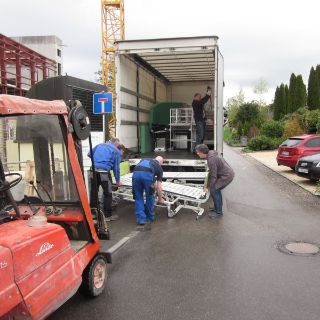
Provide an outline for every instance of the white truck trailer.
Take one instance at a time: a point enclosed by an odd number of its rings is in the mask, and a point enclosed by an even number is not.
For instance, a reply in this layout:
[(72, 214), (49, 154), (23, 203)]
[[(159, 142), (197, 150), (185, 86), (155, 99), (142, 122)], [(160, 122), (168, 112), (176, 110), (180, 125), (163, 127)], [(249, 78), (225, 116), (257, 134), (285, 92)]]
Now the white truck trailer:
[(204, 143), (211, 143), (219, 153), (223, 154), (223, 88), (224, 84), (223, 57), (219, 50), (217, 36), (205, 36), (201, 37), (194, 37), (119, 41), (115, 42), (116, 50), (115, 62), (116, 66), (116, 134), (126, 147), (135, 151), (139, 151), (139, 126), (149, 124), (150, 107), (156, 103), (163, 102), (180, 102), (191, 105), (195, 92), (204, 94), (208, 85), (212, 88), (212, 95), (211, 102), (213, 131)]

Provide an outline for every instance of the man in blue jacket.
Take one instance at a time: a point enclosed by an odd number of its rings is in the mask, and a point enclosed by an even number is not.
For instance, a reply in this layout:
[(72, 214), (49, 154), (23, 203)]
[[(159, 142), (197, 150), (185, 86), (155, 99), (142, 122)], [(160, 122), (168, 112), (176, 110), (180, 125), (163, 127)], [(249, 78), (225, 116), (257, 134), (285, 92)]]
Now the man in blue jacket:
[[(135, 209), (137, 225), (137, 230), (148, 230), (151, 228), (151, 224), (154, 220), (155, 189), (155, 181), (157, 181), (157, 186), (158, 202), (163, 205), (162, 190), (162, 183), (163, 171), (161, 167), (163, 163), (163, 158), (160, 156), (158, 156), (154, 159), (144, 159), (139, 162), (136, 166), (133, 173), (132, 180), (132, 186), (133, 194), (135, 202)], [(146, 203), (144, 203), (144, 194), (145, 192)]]
[[(112, 215), (112, 178), (110, 172), (112, 170), (118, 187), (120, 184), (120, 168), (121, 156), (123, 155), (125, 147), (122, 144), (121, 146), (118, 138), (112, 138), (110, 142), (106, 143), (99, 144), (93, 148), (92, 152), (94, 164), (96, 172), (97, 182), (97, 190), (92, 176), (91, 180), (90, 203), (90, 207), (96, 207), (98, 200), (98, 195), (99, 187), (101, 186), (103, 190), (103, 210), (107, 221), (113, 221), (119, 218), (117, 215)], [(91, 155), (89, 151), (88, 155), (91, 159)]]

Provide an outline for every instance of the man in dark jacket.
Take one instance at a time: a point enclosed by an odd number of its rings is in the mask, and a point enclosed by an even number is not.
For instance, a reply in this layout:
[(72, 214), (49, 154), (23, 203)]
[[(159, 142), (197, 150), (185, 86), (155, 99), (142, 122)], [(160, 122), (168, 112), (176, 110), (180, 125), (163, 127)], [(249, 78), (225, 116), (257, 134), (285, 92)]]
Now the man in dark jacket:
[(207, 91), (205, 96), (202, 99), (200, 93), (196, 93), (194, 96), (194, 99), (192, 103), (193, 111), (194, 118), (196, 126), (196, 140), (195, 147), (198, 145), (203, 143), (205, 135), (205, 127), (204, 110), (204, 106), (210, 98), (211, 96), (211, 87), (207, 87)]
[(202, 159), (207, 159), (207, 163), (209, 170), (209, 174), (206, 189), (205, 187), (207, 193), (209, 187), (209, 190), (214, 202), (214, 207), (213, 212), (209, 214), (209, 218), (214, 218), (221, 217), (223, 213), (222, 209), (223, 203), (222, 195), (221, 190), (231, 183), (234, 177), (234, 171), (224, 159), (223, 157), (219, 155), (216, 151), (209, 151), (208, 145), (201, 144), (196, 147), (196, 152), (198, 156)]

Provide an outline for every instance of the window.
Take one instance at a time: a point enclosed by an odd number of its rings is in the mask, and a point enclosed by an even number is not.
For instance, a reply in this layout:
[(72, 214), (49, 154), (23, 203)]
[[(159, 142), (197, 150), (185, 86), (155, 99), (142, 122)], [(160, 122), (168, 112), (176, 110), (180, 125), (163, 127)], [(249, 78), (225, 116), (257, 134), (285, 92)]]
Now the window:
[(60, 77), (61, 73), (61, 65), (62, 64), (58, 63), (58, 74)]
[(309, 140), (305, 143), (305, 147), (309, 147), (311, 148), (316, 147), (320, 147), (320, 138), (314, 138)]
[(61, 57), (61, 50), (59, 49), (57, 49), (57, 56), (60, 57)]
[[(16, 201), (21, 201), (25, 194), (29, 196), (37, 196), (39, 193), (43, 201), (50, 202), (48, 192), (53, 201), (64, 202), (75, 202), (79, 199), (73, 175), (67, 153), (63, 132), (62, 122), (60, 123), (58, 116), (52, 115), (22, 115), (3, 118), (0, 118), (0, 127), (3, 131), (0, 135), (1, 144), (0, 147), (0, 157), (6, 174), (17, 172), (23, 174), (23, 180), (11, 190), (13, 196)], [(36, 187), (37, 194), (34, 187)]]
[(303, 141), (303, 139), (292, 139), (290, 138), (288, 139), (281, 144), (281, 146), (293, 147), (298, 145), (299, 143)]

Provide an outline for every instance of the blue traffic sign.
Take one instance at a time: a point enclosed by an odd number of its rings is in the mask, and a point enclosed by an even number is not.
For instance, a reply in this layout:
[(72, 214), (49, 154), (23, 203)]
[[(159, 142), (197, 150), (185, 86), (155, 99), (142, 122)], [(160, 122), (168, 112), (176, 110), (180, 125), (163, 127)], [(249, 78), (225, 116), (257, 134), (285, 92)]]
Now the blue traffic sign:
[(95, 93), (93, 96), (93, 113), (96, 114), (112, 113), (112, 93), (110, 92), (106, 92), (108, 93)]

